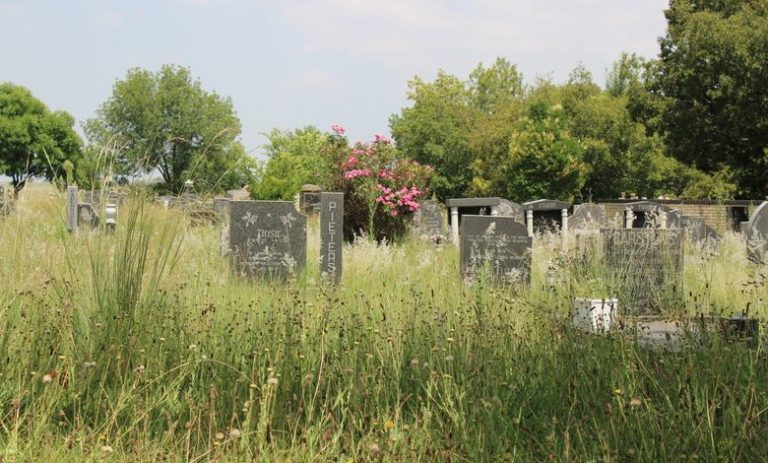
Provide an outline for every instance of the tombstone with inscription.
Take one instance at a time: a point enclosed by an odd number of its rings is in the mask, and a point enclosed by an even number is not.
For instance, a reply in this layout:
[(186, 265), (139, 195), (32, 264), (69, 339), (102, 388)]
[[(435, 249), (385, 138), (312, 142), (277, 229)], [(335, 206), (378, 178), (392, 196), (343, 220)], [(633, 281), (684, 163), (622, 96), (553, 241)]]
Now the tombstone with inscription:
[(530, 285), (530, 279), (532, 239), (528, 234), (526, 227), (510, 217), (486, 216), (477, 216), (467, 215), (462, 218), (460, 237), (460, 262), (462, 278), (471, 281), (479, 275), (485, 272), (495, 282), (512, 285)]
[(625, 228), (682, 228), (681, 220), (682, 212), (678, 210), (650, 201), (638, 201), (625, 204), (624, 213)]
[(686, 232), (686, 234), (692, 242), (695, 242), (701, 244), (713, 244), (720, 240), (720, 235), (700, 217), (693, 217), (683, 215), (680, 220), (681, 226)]
[(77, 231), (78, 223), (78, 187), (74, 186), (68, 186), (66, 194), (67, 194), (67, 222), (66, 222), (68, 231), (73, 232)]
[(431, 200), (420, 201), (420, 207), (413, 215), (410, 228), (412, 234), (424, 240), (441, 241), (445, 238), (446, 233), (445, 220), (445, 211), (439, 202)]
[(598, 230), (605, 227), (607, 223), (607, 218), (604, 206), (591, 203), (586, 203), (575, 206), (573, 212), (568, 221), (569, 229), (573, 231), (579, 231)]
[(305, 266), (306, 257), (307, 218), (296, 210), (292, 202), (286, 201), (234, 201), (230, 202), (229, 227), (229, 238), (228, 242), (230, 259), (234, 272), (240, 276), (254, 278), (290, 277), (295, 275)]
[(322, 190), (319, 186), (310, 184), (303, 185), (299, 194), (299, 210), (305, 214), (310, 215), (314, 215), (320, 213), (321, 209), (321, 194)]
[(572, 206), (568, 202), (544, 199), (539, 200), (527, 202), (522, 204), (526, 211), (526, 222), (527, 228), (530, 234), (548, 232), (567, 232), (569, 226), (568, 209)]
[(679, 301), (683, 294), (682, 282), (684, 255), (684, 245), (685, 231), (680, 229), (670, 230), (648, 228), (644, 229), (601, 229), (604, 251), (604, 259), (609, 275), (609, 280), (614, 284), (619, 300), (626, 301), (623, 305), (629, 310), (633, 310), (640, 314), (661, 313), (673, 308)]
[(78, 222), (78, 228), (82, 227), (88, 229), (93, 229), (99, 227), (99, 217), (91, 204), (87, 203), (80, 203), (77, 210)]
[(320, 272), (322, 279), (336, 283), (340, 283), (342, 271), (343, 229), (344, 203), (344, 194), (335, 192), (321, 192), (320, 197), (320, 232), (321, 238), (320, 261)]
[(749, 259), (753, 262), (763, 264), (768, 263), (768, 202), (763, 202), (753, 213), (746, 227), (747, 247)]

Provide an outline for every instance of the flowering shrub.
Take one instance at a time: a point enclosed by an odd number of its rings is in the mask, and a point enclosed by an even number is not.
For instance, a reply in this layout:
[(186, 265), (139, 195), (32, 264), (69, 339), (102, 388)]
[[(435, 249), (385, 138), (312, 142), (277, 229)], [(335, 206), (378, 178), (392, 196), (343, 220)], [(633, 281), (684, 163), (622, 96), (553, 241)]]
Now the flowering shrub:
[(403, 158), (389, 138), (376, 133), (373, 141), (368, 143), (360, 143), (350, 146), (343, 127), (334, 124), (328, 136), (328, 142), (323, 152), (335, 169), (329, 184), (334, 191), (341, 191), (345, 193), (345, 238), (350, 239), (357, 235), (365, 234), (371, 239), (379, 242), (383, 240), (392, 241), (397, 239), (404, 233), (407, 218), (419, 208), (419, 201), (429, 193), (428, 185), (432, 172), (432, 168)]

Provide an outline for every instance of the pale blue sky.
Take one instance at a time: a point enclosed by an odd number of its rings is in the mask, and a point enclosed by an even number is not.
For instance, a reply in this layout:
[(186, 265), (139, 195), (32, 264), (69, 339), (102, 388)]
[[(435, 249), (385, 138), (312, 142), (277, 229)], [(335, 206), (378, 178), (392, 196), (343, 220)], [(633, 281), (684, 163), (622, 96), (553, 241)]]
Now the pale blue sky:
[(657, 38), (664, 34), (666, 0), (156, 0), (0, 0), (0, 80), (24, 85), (51, 108), (69, 111), (79, 123), (90, 117), (111, 92), (112, 85), (134, 66), (156, 70), (165, 62), (189, 67), (205, 88), (231, 97), (242, 123), (242, 141), (255, 155), (265, 139), (261, 134), (274, 128), (291, 129), (311, 124), (326, 130), (333, 124), (344, 125), (352, 140), (368, 140), (376, 133), (388, 134), (388, 117), (406, 105), (407, 81), (416, 75), (431, 81), (439, 68), (463, 78), (480, 62), (491, 64), (499, 55), (516, 64), (530, 84), (538, 76), (551, 75), (556, 82), (562, 82), (579, 62), (592, 72), (597, 83), (603, 85), (605, 72), (624, 50), (652, 58), (658, 54)]

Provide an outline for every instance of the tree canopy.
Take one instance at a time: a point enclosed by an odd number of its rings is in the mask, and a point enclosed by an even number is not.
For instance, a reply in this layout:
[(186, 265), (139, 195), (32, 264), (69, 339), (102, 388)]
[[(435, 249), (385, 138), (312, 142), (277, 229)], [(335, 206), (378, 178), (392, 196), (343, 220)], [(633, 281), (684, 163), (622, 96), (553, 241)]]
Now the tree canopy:
[(64, 111), (50, 111), (43, 102), (34, 97), (28, 89), (11, 83), (0, 83), (0, 172), (10, 177), (15, 190), (21, 190), (29, 178), (41, 176), (51, 180), (60, 174), (64, 162), (76, 160), (80, 156), (81, 140), (73, 128), (74, 118)]
[(249, 180), (254, 163), (237, 140), (242, 127), (230, 100), (203, 89), (199, 80), (193, 80), (188, 68), (165, 65), (156, 73), (141, 69), (131, 69), (125, 78), (114, 85), (112, 96), (98, 108), (98, 118), (87, 121), (86, 130), (90, 140), (101, 146), (117, 146), (116, 170), (126, 175), (156, 171), (162, 176), (165, 189), (178, 194), (188, 180), (193, 181), (198, 189), (218, 191), (241, 186)]

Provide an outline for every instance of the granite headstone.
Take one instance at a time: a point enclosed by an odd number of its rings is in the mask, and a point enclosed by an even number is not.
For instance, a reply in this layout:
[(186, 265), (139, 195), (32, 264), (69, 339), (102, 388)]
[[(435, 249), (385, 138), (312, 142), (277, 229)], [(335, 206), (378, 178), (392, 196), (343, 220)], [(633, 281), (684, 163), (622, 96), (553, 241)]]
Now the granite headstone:
[(706, 243), (713, 244), (720, 240), (719, 234), (700, 217), (693, 217), (683, 215), (680, 220), (681, 226), (685, 230), (687, 235), (691, 241), (702, 244)]
[(426, 200), (419, 203), (420, 207), (413, 215), (411, 226), (411, 233), (419, 237), (423, 237), (427, 239), (433, 239), (436, 237), (444, 238), (446, 233), (445, 220), (446, 213), (439, 202), (431, 200)]
[(525, 208), (521, 205), (512, 201), (504, 199), (500, 199), (500, 202), (498, 206), (496, 206), (498, 215), (502, 217), (511, 217), (522, 224), (526, 223), (525, 222)]
[(329, 281), (336, 283), (340, 282), (342, 273), (343, 227), (344, 205), (344, 194), (335, 192), (321, 192), (320, 195), (320, 232), (321, 238), (320, 261), (320, 271), (321, 277)]
[(574, 207), (573, 213), (569, 218), (569, 230), (574, 231), (593, 230), (597, 230), (606, 226), (607, 222), (607, 218), (604, 206), (591, 203), (584, 203)]
[(67, 186), (67, 229), (71, 232), (76, 232), (78, 225), (78, 187), (74, 186)]
[(768, 263), (768, 201), (762, 203), (753, 213), (747, 226), (747, 247), (749, 259), (753, 262), (763, 264)]
[(79, 203), (77, 209), (78, 223), (78, 227), (83, 227), (89, 229), (93, 229), (99, 227), (99, 217), (91, 204), (87, 203)]
[(307, 218), (296, 210), (292, 202), (286, 201), (250, 201), (232, 200), (230, 204), (229, 235), (230, 260), (234, 271), (239, 276), (255, 278), (264, 277), (268, 278), (277, 277), (283, 278), (294, 276), (305, 266), (306, 258)]
[(601, 233), (603, 240), (604, 258), (609, 274), (609, 280), (614, 284), (620, 300), (627, 301), (623, 305), (626, 309), (634, 310), (641, 314), (664, 312), (679, 301), (683, 293), (682, 283), (684, 256), (684, 245), (685, 231), (680, 229), (670, 230), (651, 228), (642, 229), (602, 229)]
[(487, 271), (491, 280), (505, 284), (513, 284), (530, 285), (531, 256), (532, 238), (528, 236), (527, 228), (510, 217), (488, 216), (476, 216), (468, 215), (463, 217), (461, 224), (460, 241), (460, 263), (462, 277), (466, 280), (473, 280), (479, 275)]

